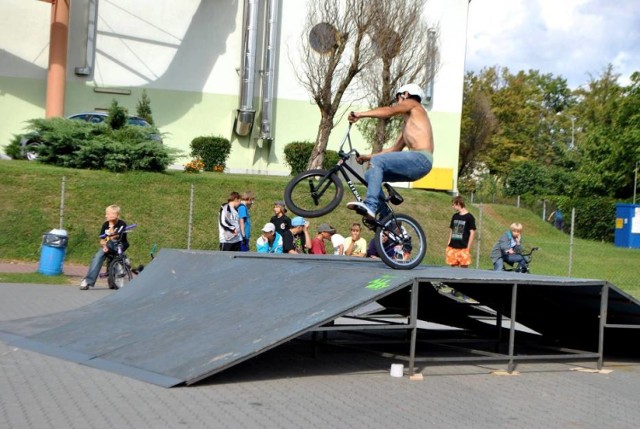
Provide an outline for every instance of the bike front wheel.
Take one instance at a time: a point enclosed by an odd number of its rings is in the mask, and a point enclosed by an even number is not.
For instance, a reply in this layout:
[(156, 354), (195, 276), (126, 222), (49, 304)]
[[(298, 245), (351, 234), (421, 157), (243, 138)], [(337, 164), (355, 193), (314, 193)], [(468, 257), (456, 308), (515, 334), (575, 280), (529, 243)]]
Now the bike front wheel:
[(400, 214), (393, 214), (388, 216), (380, 222), (382, 226), (377, 226), (375, 232), (374, 241), (379, 256), (385, 264), (392, 268), (405, 270), (412, 269), (419, 265), (426, 255), (427, 247), (427, 238), (422, 228), (417, 221), (408, 215)]
[(326, 170), (319, 169), (305, 171), (295, 176), (287, 185), (285, 189), (284, 197), (287, 208), (297, 215), (310, 218), (319, 217), (327, 214), (334, 210), (339, 204), (343, 197), (344, 191), (342, 183), (336, 174), (331, 174)]
[(130, 269), (124, 261), (116, 257), (111, 263), (108, 268), (108, 282), (109, 288), (118, 290), (125, 286), (132, 278), (132, 273)]

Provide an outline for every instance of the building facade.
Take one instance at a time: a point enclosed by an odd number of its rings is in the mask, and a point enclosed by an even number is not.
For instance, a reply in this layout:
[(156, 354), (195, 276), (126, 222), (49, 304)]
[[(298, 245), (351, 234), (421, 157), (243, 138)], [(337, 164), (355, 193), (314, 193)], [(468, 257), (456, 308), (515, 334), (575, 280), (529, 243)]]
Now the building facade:
[[(296, 78), (296, 56), (299, 51), (308, 0), (138, 0), (64, 0), (69, 8), (68, 34), (62, 108), (65, 115), (108, 108), (114, 98), (132, 114), (144, 89), (149, 94), (155, 122), (164, 135), (164, 144), (184, 151), (186, 163), (191, 139), (205, 135), (220, 135), (232, 141), (232, 151), (227, 166), (231, 173), (287, 175), (290, 169), (284, 162), (284, 146), (293, 141), (315, 141), (320, 117), (317, 107)], [(46, 116), (50, 43), (52, 31), (52, 5), (50, 0), (2, 0), (0, 11), (0, 147), (7, 145), (13, 135), (23, 132), (28, 119)], [(424, 14), (439, 26), (440, 67), (433, 84), (433, 100), (427, 106), (433, 124), (435, 141), (434, 168), (428, 180), (413, 185), (455, 192), (461, 118), (468, 0), (427, 0)], [(327, 148), (336, 149), (343, 132), (338, 124)], [(366, 144), (356, 137), (356, 145), (366, 151)]]

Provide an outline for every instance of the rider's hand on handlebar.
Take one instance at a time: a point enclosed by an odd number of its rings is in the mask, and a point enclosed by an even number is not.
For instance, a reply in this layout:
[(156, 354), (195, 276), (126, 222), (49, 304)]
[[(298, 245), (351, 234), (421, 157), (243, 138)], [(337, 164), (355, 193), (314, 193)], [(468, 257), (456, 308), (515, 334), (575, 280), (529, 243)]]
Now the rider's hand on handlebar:
[(370, 161), (371, 157), (371, 155), (370, 155), (364, 154), (366, 155), (358, 155), (356, 158), (356, 162), (361, 165), (365, 162)]

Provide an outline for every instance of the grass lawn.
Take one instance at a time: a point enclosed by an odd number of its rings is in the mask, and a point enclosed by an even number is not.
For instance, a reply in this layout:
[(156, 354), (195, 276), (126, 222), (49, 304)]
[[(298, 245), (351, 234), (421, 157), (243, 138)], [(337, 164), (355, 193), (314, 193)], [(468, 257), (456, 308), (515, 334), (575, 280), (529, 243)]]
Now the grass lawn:
[[(253, 191), (257, 197), (252, 210), (252, 243), (258, 237), (261, 227), (271, 218), (274, 201), (283, 199), (283, 189), (290, 178), (284, 177), (214, 173), (188, 174), (179, 170), (160, 173), (137, 172), (118, 174), (101, 171), (75, 170), (42, 165), (35, 162), (0, 160), (0, 187), (3, 197), (0, 201), (0, 260), (38, 261), (42, 234), (61, 225), (61, 191), (64, 176), (65, 193), (62, 223), (70, 236), (65, 261), (87, 265), (96, 249), (98, 229), (103, 221), (104, 208), (111, 204), (121, 205), (123, 220), (140, 225), (128, 236), (132, 245), (128, 252), (135, 265), (149, 263), (149, 251), (154, 243), (160, 248), (187, 248), (190, 240), (190, 248), (212, 250), (218, 247), (217, 213), (231, 191)], [(574, 277), (604, 279), (640, 298), (640, 249), (621, 249), (612, 244), (576, 239), (571, 247), (569, 237), (542, 220), (540, 214), (512, 206), (486, 204), (468, 207), (476, 218), (480, 251), (479, 269), (491, 269), (490, 250), (509, 224), (515, 221), (523, 223), (525, 246), (540, 246), (531, 265), (532, 273), (565, 276), (569, 274), (569, 254), (573, 255), (570, 274)], [(406, 200), (397, 210), (415, 218), (422, 224), (429, 241), (425, 265), (443, 265), (452, 212), (450, 195), (414, 189), (398, 189)], [(312, 237), (319, 223), (329, 223), (346, 237), (351, 222), (359, 222), (360, 218), (345, 207), (351, 194), (346, 194), (343, 202), (335, 211), (324, 217), (310, 220)], [(47, 275), (36, 282), (57, 281)], [(365, 230), (364, 239), (371, 240), (372, 234)]]

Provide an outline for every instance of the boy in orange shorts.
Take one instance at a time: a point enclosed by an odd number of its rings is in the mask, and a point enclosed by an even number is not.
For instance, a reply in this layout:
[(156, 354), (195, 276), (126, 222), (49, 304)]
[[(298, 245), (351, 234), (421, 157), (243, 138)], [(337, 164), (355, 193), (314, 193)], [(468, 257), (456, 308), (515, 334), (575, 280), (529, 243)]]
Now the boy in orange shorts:
[(476, 231), (475, 217), (465, 208), (463, 197), (457, 196), (452, 201), (452, 206), (456, 212), (452, 217), (450, 224), (450, 231), (447, 249), (446, 250), (446, 264), (455, 267), (467, 268), (471, 263), (471, 248)]

